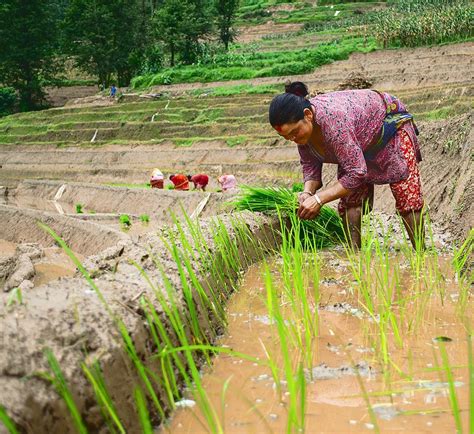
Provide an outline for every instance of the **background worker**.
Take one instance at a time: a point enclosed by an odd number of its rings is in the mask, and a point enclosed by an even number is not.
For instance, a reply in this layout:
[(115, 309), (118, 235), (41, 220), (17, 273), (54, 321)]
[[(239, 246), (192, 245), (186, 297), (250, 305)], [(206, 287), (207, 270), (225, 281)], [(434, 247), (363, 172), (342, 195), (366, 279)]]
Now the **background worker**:
[(189, 190), (189, 181), (187, 176), (183, 174), (179, 173), (177, 174), (172, 175), (169, 177), (170, 181), (174, 184), (174, 189), (177, 190), (185, 190), (185, 191)]
[(223, 192), (232, 192), (236, 190), (237, 186), (237, 181), (234, 175), (230, 174), (225, 174), (227, 175), (223, 175), (218, 178), (218, 181), (221, 186)]
[(188, 180), (194, 184), (194, 189), (205, 191), (205, 189), (209, 182), (209, 176), (205, 174), (196, 174), (192, 176), (188, 174)]
[[(272, 100), (269, 110), (269, 122), (280, 136), (297, 144), (304, 178), (304, 192), (299, 195), (298, 216), (302, 219), (312, 219), (318, 215), (322, 205), (340, 198), (338, 209), (344, 223), (346, 234), (354, 247), (361, 247), (361, 224), (362, 214), (366, 207), (370, 210), (373, 204), (374, 184), (389, 184), (396, 202), (395, 206), (402, 219), (412, 244), (416, 249), (418, 240), (424, 248), (424, 228), (422, 210), (424, 205), (418, 163), (422, 161), (413, 118), (399, 99), (389, 94), (368, 89), (332, 92), (307, 99), (308, 89), (302, 82), (296, 82), (285, 86), (286, 93), (278, 95)], [(323, 163), (338, 164), (337, 183), (318, 192), (322, 185), (321, 176)]]
[(156, 188), (163, 189), (164, 185), (164, 176), (162, 172), (159, 169), (155, 168), (152, 173), (150, 181), (151, 188)]

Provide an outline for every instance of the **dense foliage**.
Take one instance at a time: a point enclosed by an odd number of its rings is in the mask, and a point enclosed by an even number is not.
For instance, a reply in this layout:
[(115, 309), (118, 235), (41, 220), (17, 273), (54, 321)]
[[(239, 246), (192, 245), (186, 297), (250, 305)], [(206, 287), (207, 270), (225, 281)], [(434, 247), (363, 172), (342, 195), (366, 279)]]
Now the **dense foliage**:
[(21, 109), (26, 110), (40, 107), (44, 101), (44, 95), (40, 81), (54, 76), (57, 71), (57, 65), (56, 61), (58, 38), (58, 10), (55, 3), (51, 0), (1, 0), (0, 9), (0, 83), (15, 88), (19, 93), (19, 104)]
[(64, 51), (75, 58), (77, 66), (92, 75), (98, 77), (99, 83), (108, 87), (116, 77), (119, 85), (127, 85), (131, 78), (138, 70), (143, 53), (141, 5), (141, 0), (115, 0), (111, 2), (107, 0), (70, 0), (63, 23), (64, 33)]
[(141, 73), (155, 73), (164, 65), (187, 64), (195, 63), (203, 50), (202, 45), (210, 38), (221, 41), (223, 50), (227, 48), (235, 33), (232, 29), (239, 0), (12, 0), (3, 0), (0, 5), (0, 85), (13, 87), (19, 93), (19, 108), (26, 111), (44, 105), (44, 85), (64, 81), (61, 74), (65, 58), (73, 59), (75, 66), (96, 78), (96, 82), (105, 88), (115, 83), (122, 87), (128, 85), (132, 77)]
[(0, 117), (13, 113), (15, 106), (17, 102), (17, 98), (16, 93), (14, 89), (10, 87), (0, 87)]
[(394, 7), (379, 14), (374, 26), (376, 36), (384, 47), (398, 47), (403, 46), (414, 47), (424, 45), (459, 41), (474, 36), (474, 8), (472, 2), (461, 0), (398, 0), (393, 2)]

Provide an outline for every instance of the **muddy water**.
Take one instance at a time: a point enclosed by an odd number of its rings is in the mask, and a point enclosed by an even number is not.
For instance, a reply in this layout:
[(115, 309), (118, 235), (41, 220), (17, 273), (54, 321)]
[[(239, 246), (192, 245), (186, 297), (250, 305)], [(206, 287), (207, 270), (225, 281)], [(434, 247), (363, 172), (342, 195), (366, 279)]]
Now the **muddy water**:
[(7, 205), (14, 206), (20, 208), (24, 208), (50, 212), (55, 213), (65, 214), (76, 213), (75, 206), (70, 204), (48, 200), (43, 198), (39, 198), (31, 196), (20, 196), (18, 197), (7, 197), (5, 202)]
[[(350, 288), (355, 284), (343, 261), (329, 257), (321, 271), (319, 314), (319, 336), (314, 342), (313, 379), (308, 378), (306, 395), (305, 432), (369, 432), (379, 428), (381, 432), (421, 433), (426, 432), (456, 432), (455, 423), (450, 408), (445, 372), (441, 369), (440, 344), (434, 338), (442, 336), (451, 339), (445, 345), (453, 372), (463, 425), (467, 430), (469, 406), (468, 395), (467, 344), (466, 331), (457, 314), (456, 301), (459, 290), (448, 268), (449, 261), (441, 259), (444, 297), (442, 304), (438, 295), (426, 297), (424, 288), (417, 288), (407, 269), (402, 268), (400, 300), (408, 300), (404, 311), (403, 344), (401, 348), (395, 345), (392, 333), (389, 337), (391, 367), (383, 367), (374, 338), (378, 338), (377, 321), (370, 320)], [(203, 377), (204, 386), (223, 425), (225, 433), (281, 433), (287, 431), (287, 412), (289, 396), (283, 387), (281, 396), (277, 391), (269, 368), (258, 363), (266, 359), (264, 347), (279, 359), (278, 338), (270, 321), (265, 303), (265, 288), (260, 265), (249, 270), (239, 291), (230, 302), (228, 309), (229, 327), (220, 344), (242, 353), (259, 358), (257, 362), (226, 355), (216, 356), (211, 370), (207, 369)], [(206, 423), (198, 406), (177, 410), (165, 431), (176, 433), (194, 433), (207, 432)], [(368, 401), (374, 413), (377, 427), (373, 425), (368, 409)], [(353, 365), (359, 365), (359, 375), (355, 375)], [(473, 307), (471, 302), (466, 311), (470, 315)]]
[(16, 246), (14, 243), (4, 240), (0, 240), (0, 258), (4, 257), (13, 256), (15, 252)]
[[(34, 264), (35, 272), (36, 273), (33, 282), (37, 286), (44, 284), (62, 277), (72, 277), (77, 269), (74, 264), (67, 254), (59, 247), (44, 248), (44, 256), (39, 261)], [(84, 257), (75, 253), (76, 257), (82, 262)]]
[(85, 208), (81, 214), (77, 213), (75, 205), (45, 199), (37, 198), (30, 196), (21, 196), (17, 197), (7, 197), (5, 204), (12, 206), (55, 213), (64, 214), (73, 217), (90, 221), (106, 227), (121, 231), (131, 236), (138, 236), (148, 232), (158, 230), (163, 224), (163, 222), (151, 217), (149, 223), (140, 221), (137, 217), (131, 218), (132, 224), (128, 227), (121, 225), (119, 220), (120, 214), (112, 216), (104, 214), (96, 214)]
[[(59, 247), (49, 247), (43, 249), (43, 255), (41, 258), (33, 260), (34, 264), (35, 274), (33, 281), (34, 285), (37, 286), (44, 284), (62, 277), (66, 277), (73, 276), (77, 268), (67, 254)], [(16, 244), (5, 240), (0, 240), (0, 258), (5, 257), (14, 256), (16, 252)], [(84, 258), (81, 254), (75, 253), (76, 257), (82, 262)]]

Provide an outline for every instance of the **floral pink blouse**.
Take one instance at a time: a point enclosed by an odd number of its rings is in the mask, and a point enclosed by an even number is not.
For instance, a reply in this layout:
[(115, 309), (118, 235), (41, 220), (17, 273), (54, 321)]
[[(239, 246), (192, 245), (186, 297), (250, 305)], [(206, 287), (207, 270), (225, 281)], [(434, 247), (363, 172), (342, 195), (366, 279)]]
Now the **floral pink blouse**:
[[(311, 180), (321, 181), (322, 163), (331, 163), (338, 164), (338, 179), (344, 188), (354, 190), (365, 184), (382, 184), (393, 183), (406, 179), (408, 175), (407, 163), (400, 148), (400, 135), (396, 134), (392, 140), (371, 160), (366, 159), (363, 153), (379, 134), (386, 114), (386, 108), (384, 100), (380, 94), (371, 90), (352, 90), (335, 92), (319, 95), (310, 99), (315, 115), (315, 121), (321, 128), (323, 136), (325, 153), (324, 157), (318, 153), (312, 144), (298, 145), (304, 181)], [(417, 153), (418, 160), (421, 160), (418, 143), (412, 122), (407, 122), (401, 127), (408, 133)]]

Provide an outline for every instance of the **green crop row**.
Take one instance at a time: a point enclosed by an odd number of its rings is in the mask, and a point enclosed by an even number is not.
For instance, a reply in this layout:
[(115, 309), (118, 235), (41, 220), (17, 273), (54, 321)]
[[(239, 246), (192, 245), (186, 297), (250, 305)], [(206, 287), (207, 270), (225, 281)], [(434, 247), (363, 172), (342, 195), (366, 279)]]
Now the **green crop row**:
[(243, 54), (238, 56), (223, 56), (214, 63), (209, 65), (194, 65), (169, 68), (158, 74), (139, 76), (132, 79), (132, 87), (137, 89), (166, 84), (189, 82), (207, 82), (287, 75), (294, 75), (308, 73), (320, 66), (339, 60), (347, 59), (350, 54), (357, 51), (368, 52), (377, 49), (374, 39), (365, 40), (361, 38), (352, 38), (301, 50), (297, 52), (290, 51), (265, 52), (248, 55)]
[(471, 3), (459, 2), (453, 2), (431, 1), (431, 7), (428, 1), (418, 3), (423, 3), (423, 8), (413, 10), (418, 2), (411, 1), (412, 7), (410, 12), (406, 4), (402, 9), (392, 8), (378, 14), (378, 18), (371, 29), (371, 34), (375, 34), (376, 38), (386, 47), (398, 47), (405, 46), (412, 47), (465, 40), (474, 37), (474, 8)]

